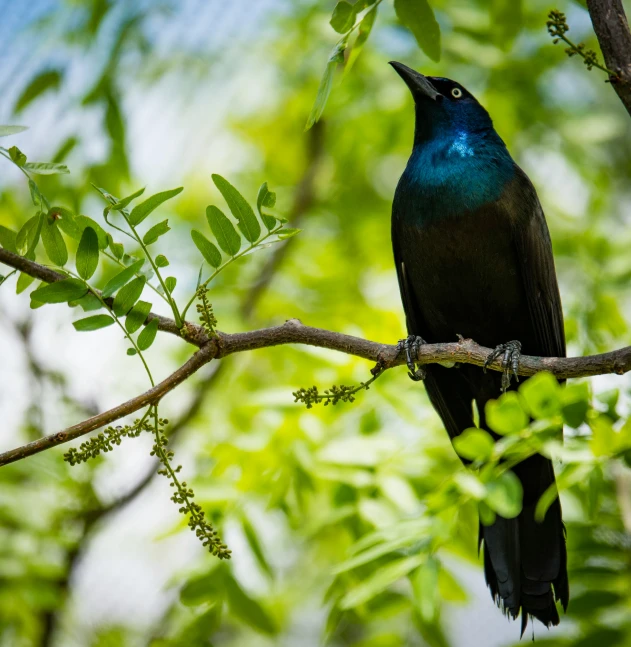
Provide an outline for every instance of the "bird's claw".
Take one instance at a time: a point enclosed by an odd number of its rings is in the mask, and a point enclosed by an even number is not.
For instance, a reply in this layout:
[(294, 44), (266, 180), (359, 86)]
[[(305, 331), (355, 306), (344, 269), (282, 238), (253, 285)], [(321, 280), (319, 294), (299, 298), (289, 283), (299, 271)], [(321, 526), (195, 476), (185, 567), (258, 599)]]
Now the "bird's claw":
[(502, 374), (501, 389), (503, 393), (510, 387), (512, 376), (515, 377), (516, 382), (519, 382), (518, 369), (519, 371), (519, 363), (521, 356), (521, 342), (514, 340), (503, 344), (498, 345), (486, 358), (483, 368), (485, 372), (489, 364), (502, 355), (502, 367), (503, 369)]
[(406, 363), (409, 371), (408, 376), (414, 381), (420, 381), (426, 378), (426, 370), (422, 367), (416, 367), (413, 357), (416, 357), (421, 345), (426, 343), (420, 336), (409, 335), (407, 338), (399, 341), (398, 346), (399, 350), (404, 350), (406, 354)]

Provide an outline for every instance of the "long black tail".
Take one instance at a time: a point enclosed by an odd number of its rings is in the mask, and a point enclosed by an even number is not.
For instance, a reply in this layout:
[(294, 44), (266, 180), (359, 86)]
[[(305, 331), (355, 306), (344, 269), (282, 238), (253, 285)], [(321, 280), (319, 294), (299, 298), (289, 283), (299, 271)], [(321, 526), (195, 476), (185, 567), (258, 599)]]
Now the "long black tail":
[(553, 464), (541, 455), (534, 455), (515, 467), (514, 471), (522, 483), (524, 494), (522, 511), (517, 518), (505, 519), (498, 516), (491, 526), (480, 526), (480, 540), (484, 545), (484, 566), (486, 581), (498, 606), (514, 619), (522, 612), (522, 636), (530, 615), (549, 627), (560, 622), (555, 600), (560, 602), (566, 611), (569, 599), (569, 590), (566, 561), (565, 529), (562, 522), (560, 502), (557, 498), (548, 510), (542, 522), (535, 521), (535, 508), (540, 497), (554, 481)]

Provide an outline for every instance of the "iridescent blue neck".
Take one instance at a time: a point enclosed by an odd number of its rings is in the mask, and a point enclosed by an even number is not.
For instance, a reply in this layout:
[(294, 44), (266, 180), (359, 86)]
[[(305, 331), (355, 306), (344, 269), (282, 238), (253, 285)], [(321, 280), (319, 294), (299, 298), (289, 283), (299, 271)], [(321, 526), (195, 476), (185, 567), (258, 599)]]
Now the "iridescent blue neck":
[(502, 140), (492, 128), (473, 130), (461, 125), (452, 123), (438, 135), (416, 142), (411, 156), (397, 189), (397, 196), (413, 203), (415, 208), (402, 210), (411, 217), (425, 221), (446, 215), (455, 215), (477, 210), (485, 204), (497, 200), (501, 195), (506, 184), (514, 175), (515, 165)]

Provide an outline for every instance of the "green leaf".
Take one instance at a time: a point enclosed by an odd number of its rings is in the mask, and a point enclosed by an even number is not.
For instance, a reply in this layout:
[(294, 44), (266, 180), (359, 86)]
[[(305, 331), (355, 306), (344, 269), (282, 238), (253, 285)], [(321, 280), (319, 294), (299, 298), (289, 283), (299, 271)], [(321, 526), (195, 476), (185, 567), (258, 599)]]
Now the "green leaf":
[(64, 303), (80, 299), (89, 291), (84, 282), (75, 278), (68, 278), (38, 288), (31, 293), (31, 302), (48, 303)]
[(169, 266), (169, 262), (165, 255), (159, 254), (155, 259), (155, 263), (157, 267), (161, 268)]
[(26, 155), (16, 146), (12, 146), (12, 147), (8, 149), (9, 154), (12, 161), (17, 165), (21, 167), (26, 163), (27, 159)]
[(521, 483), (516, 475), (511, 471), (505, 471), (496, 479), (486, 483), (487, 494), (484, 501), (490, 508), (503, 517), (509, 519), (518, 516), (522, 508), (522, 503), (523, 489)]
[(376, 7), (365, 14), (360, 23), (358, 30), (358, 35), (353, 44), (345, 66), (345, 74), (348, 73), (355, 63), (372, 30), (377, 13), (377, 7)]
[(42, 175), (68, 174), (69, 170), (66, 165), (58, 163), (27, 162), (23, 164), (23, 168), (33, 173)]
[(356, 17), (355, 7), (345, 0), (339, 0), (334, 8), (330, 22), (331, 25), (336, 32), (343, 34), (350, 30), (354, 24)]
[(45, 217), (41, 232), (42, 241), (47, 255), (53, 264), (60, 266), (64, 266), (68, 259), (68, 254), (66, 245), (58, 229), (57, 221), (46, 218)]
[(514, 392), (509, 392), (504, 394), (497, 400), (488, 402), (485, 409), (487, 422), (490, 428), (497, 433), (502, 434), (507, 434), (516, 433), (524, 429), (528, 424), (529, 420), (521, 405), (518, 394)]
[(54, 214), (57, 219), (58, 227), (70, 237), (75, 240), (80, 241), (86, 227), (91, 227), (97, 235), (99, 249), (104, 250), (108, 248), (111, 238), (107, 232), (94, 220), (84, 215), (74, 215), (70, 210), (56, 206), (49, 209), (49, 217)]
[(221, 566), (213, 568), (210, 572), (190, 579), (185, 583), (180, 592), (180, 602), (186, 606), (196, 606), (203, 603), (215, 601), (224, 597), (224, 587), (225, 569)]
[(121, 243), (116, 243), (112, 238), (109, 242), (109, 246), (115, 258), (119, 260), (121, 259), (124, 253), (124, 247)]
[(254, 629), (264, 634), (273, 635), (278, 632), (278, 627), (274, 619), (264, 607), (259, 602), (247, 595), (247, 594), (233, 577), (227, 576), (225, 579), (225, 589), (231, 613), (237, 618)]
[(98, 238), (96, 232), (90, 227), (86, 227), (83, 231), (76, 254), (76, 267), (79, 274), (85, 281), (89, 280), (95, 272), (98, 265), (99, 257), (99, 251)]
[(128, 348), (126, 352), (127, 355), (129, 356), (133, 356), (137, 354), (137, 352), (135, 348)]
[(17, 253), (17, 249), (16, 244), (17, 233), (10, 229), (0, 224), (0, 246), (14, 253)]
[(0, 137), (4, 137), (13, 135), (24, 131), (29, 128), (25, 126), (13, 125), (0, 125)]
[(111, 209), (114, 210), (119, 211), (126, 208), (130, 203), (144, 193), (145, 189), (144, 187), (130, 195), (112, 204)]
[(340, 605), (341, 609), (348, 609), (353, 608), (373, 598), (384, 591), (391, 585), (406, 575), (425, 561), (425, 555), (414, 555), (390, 563), (378, 569), (369, 577), (357, 586), (349, 591), (341, 600)]
[(491, 457), (494, 447), (494, 442), (492, 437), (484, 430), (475, 428), (466, 429), (462, 434), (453, 439), (453, 445), (459, 455), (464, 458), (473, 461), (486, 461)]
[(142, 331), (139, 335), (137, 341), (138, 348), (143, 351), (149, 348), (152, 344), (156, 336), (158, 328), (158, 319), (152, 319)]
[(233, 256), (239, 252), (241, 245), (241, 239), (234, 227), (232, 223), (224, 213), (216, 207), (211, 205), (206, 208), (206, 217), (212, 232), (216, 239), (221, 249), (228, 255)]
[(238, 226), (245, 238), (252, 243), (259, 239), (261, 231), (260, 225), (250, 205), (234, 186), (229, 183), (225, 178), (217, 174), (213, 174), (212, 177), (214, 183), (221, 193), (229, 207), (233, 215), (238, 220)]
[(44, 208), (44, 201), (43, 197), (38, 188), (35, 182), (30, 178), (29, 178), (28, 182), (31, 199), (33, 203), (36, 207)]
[(438, 585), (439, 568), (440, 564), (436, 558), (429, 556), (424, 564), (421, 564), (410, 576), (416, 606), (422, 618), (427, 622), (433, 622), (437, 616), (439, 604)]
[(269, 191), (267, 181), (260, 186), (257, 196), (257, 209), (262, 220), (269, 232), (276, 226), (277, 220), (274, 216), (263, 213), (263, 207), (273, 208), (276, 203), (276, 193)]
[(184, 187), (180, 187), (178, 188), (158, 193), (152, 196), (143, 202), (134, 207), (129, 217), (129, 221), (132, 226), (138, 225), (158, 207), (163, 203), (181, 193)]
[(560, 394), (561, 388), (554, 376), (547, 372), (541, 372), (530, 378), (520, 387), (519, 391), (532, 417), (540, 419), (553, 417), (559, 413), (561, 406)]
[(119, 272), (108, 281), (104, 287), (102, 293), (103, 298), (107, 298), (112, 296), (117, 291), (130, 281), (140, 270), (144, 263), (144, 259), (139, 259), (130, 266), (125, 268)]
[(213, 244), (200, 232), (196, 230), (191, 230), (191, 236), (193, 241), (204, 258), (212, 267), (217, 268), (221, 265), (221, 255), (217, 247)]
[(279, 231), (277, 235), (280, 240), (284, 240), (290, 238), (294, 236), (302, 231), (301, 229), (291, 228), (285, 228)]
[(16, 294), (20, 294), (26, 290), (33, 282), (35, 278), (25, 273), (20, 273), (16, 285)]
[(126, 315), (125, 326), (126, 330), (130, 333), (134, 333), (143, 325), (146, 320), (148, 315), (151, 310), (152, 304), (148, 302), (140, 300), (134, 306), (130, 312)]
[(42, 94), (51, 89), (58, 89), (61, 83), (62, 78), (60, 70), (46, 70), (35, 77), (23, 91), (16, 102), (14, 109), (15, 114), (20, 112), (34, 100)]
[(23, 256), (25, 256), (34, 250), (38, 242), (41, 231), (42, 216), (38, 213), (27, 221), (16, 235), (16, 243), (17, 253)]
[(585, 382), (566, 384), (563, 388), (561, 394), (562, 407), (561, 411), (563, 416), (564, 422), (573, 428), (577, 428), (586, 421), (587, 415), (590, 408), (589, 402), (590, 398), (589, 384)]
[(344, 59), (344, 52), (347, 46), (347, 40), (342, 38), (342, 41), (336, 44), (330, 55), (318, 89), (316, 97), (304, 130), (308, 130), (321, 118), (325, 106), (331, 91), (335, 69), (338, 63), (342, 63)]
[(440, 36), (440, 28), (436, 20), (432, 9), (427, 0), (394, 0), (394, 5), (397, 16), (401, 23), (407, 27), (414, 35), (421, 50), (430, 58), (436, 62), (440, 60), (441, 49)]
[(127, 314), (138, 300), (141, 295), (147, 280), (143, 277), (137, 277), (120, 289), (114, 299), (112, 308), (115, 314), (120, 317)]
[(273, 571), (265, 555), (256, 532), (249, 520), (244, 515), (241, 520), (242, 528), (247, 541), (253, 554), (261, 569), (272, 579), (274, 575)]
[(70, 307), (80, 306), (84, 312), (87, 312), (97, 310), (103, 307), (102, 303), (96, 295), (91, 292), (89, 292), (78, 300), (69, 302)]
[(83, 318), (72, 323), (74, 327), (77, 331), (92, 331), (107, 327), (115, 323), (115, 321), (111, 316), (103, 314)]
[(143, 243), (146, 245), (150, 245), (157, 241), (159, 237), (167, 233), (171, 229), (168, 225), (168, 220), (164, 220), (150, 228), (143, 237)]
[(165, 283), (166, 288), (170, 294), (171, 293), (172, 293), (175, 288), (177, 283), (177, 279), (171, 276), (166, 278)]

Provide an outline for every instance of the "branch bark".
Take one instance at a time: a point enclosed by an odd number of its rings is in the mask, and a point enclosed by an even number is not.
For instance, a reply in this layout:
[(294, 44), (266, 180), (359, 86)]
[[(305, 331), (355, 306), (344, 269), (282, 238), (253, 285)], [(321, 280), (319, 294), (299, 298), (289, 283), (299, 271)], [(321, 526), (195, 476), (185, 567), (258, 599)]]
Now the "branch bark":
[[(404, 355), (396, 345), (388, 345), (344, 334), (306, 326), (296, 319), (292, 319), (279, 326), (235, 334), (219, 333), (217, 338), (207, 342), (178, 370), (152, 389), (116, 407), (62, 431), (0, 454), (0, 466), (16, 461), (77, 438), (158, 401), (201, 367), (213, 359), (219, 359), (232, 354), (288, 344), (301, 344), (325, 348), (373, 361), (383, 369), (389, 369), (405, 363)], [(590, 356), (575, 358), (558, 358), (522, 356), (518, 372), (521, 376), (531, 376), (538, 372), (548, 371), (560, 378), (572, 378), (614, 373), (620, 375), (631, 370), (631, 346), (616, 351)], [(420, 347), (415, 361), (420, 365), (443, 362), (463, 363), (483, 366), (491, 350), (477, 344), (471, 339), (450, 343), (427, 344)], [(499, 371), (503, 370), (501, 359), (496, 359), (488, 368)]]
[(611, 79), (612, 85), (621, 101), (631, 116), (631, 34), (625, 12), (621, 0), (586, 0), (591, 20), (601, 48), (607, 67), (618, 74), (618, 79)]

